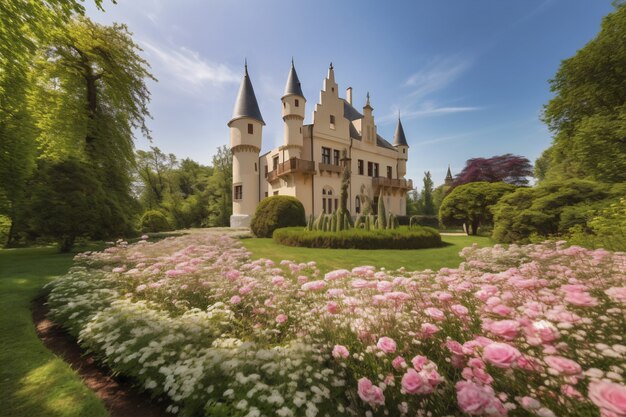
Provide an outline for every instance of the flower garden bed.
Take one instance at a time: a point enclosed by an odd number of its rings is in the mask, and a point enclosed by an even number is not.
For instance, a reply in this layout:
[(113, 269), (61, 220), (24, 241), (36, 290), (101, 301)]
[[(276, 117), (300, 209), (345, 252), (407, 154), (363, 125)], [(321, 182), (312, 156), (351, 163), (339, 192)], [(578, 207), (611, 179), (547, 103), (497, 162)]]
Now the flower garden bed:
[(339, 231), (310, 231), (299, 227), (283, 228), (275, 230), (272, 237), (278, 243), (288, 246), (297, 246), (313, 248), (356, 249), (420, 249), (438, 247), (443, 245), (440, 234), (436, 229), (418, 226), (412, 228), (402, 227), (395, 229), (375, 230), (351, 229)]
[(314, 263), (251, 261), (239, 242), (227, 237), (197, 235), (112, 247), (102, 252), (77, 255), (75, 268), (54, 284), (49, 300), (52, 316), (79, 338), (80, 343), (118, 373), (129, 376), (156, 395), (167, 395), (173, 402), (170, 412), (188, 415), (271, 416), (379, 415), (442, 416), (478, 415), (491, 416), (553, 416), (558, 415), (620, 417), (626, 415), (624, 375), (626, 371), (626, 255), (552, 244), (462, 250), (466, 261), (457, 269), (418, 272), (378, 270), (369, 266), (320, 274)]

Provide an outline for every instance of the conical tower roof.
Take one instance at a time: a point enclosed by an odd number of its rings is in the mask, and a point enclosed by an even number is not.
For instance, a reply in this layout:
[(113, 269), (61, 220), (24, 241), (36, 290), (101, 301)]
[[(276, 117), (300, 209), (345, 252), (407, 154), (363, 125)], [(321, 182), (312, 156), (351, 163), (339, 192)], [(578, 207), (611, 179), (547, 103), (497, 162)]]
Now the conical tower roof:
[(258, 120), (260, 122), (265, 125), (264, 121), (262, 117), (249, 75), (246, 62), (244, 76), (242, 80), (236, 102), (234, 108), (232, 117), (229, 124), (236, 119), (247, 117)]
[(451, 172), (450, 165), (449, 165), (447, 170), (446, 179), (447, 180), (452, 180), (453, 178)]
[(397, 126), (395, 131), (393, 145), (396, 146), (409, 146), (407, 142), (403, 127), (400, 119), (398, 116), (398, 121)]
[(291, 63), (291, 68), (288, 76), (284, 91), (283, 98), (289, 95), (295, 95), (300, 96), (304, 98), (304, 96), (301, 88), (301, 84), (297, 75), (294, 64), (293, 59)]

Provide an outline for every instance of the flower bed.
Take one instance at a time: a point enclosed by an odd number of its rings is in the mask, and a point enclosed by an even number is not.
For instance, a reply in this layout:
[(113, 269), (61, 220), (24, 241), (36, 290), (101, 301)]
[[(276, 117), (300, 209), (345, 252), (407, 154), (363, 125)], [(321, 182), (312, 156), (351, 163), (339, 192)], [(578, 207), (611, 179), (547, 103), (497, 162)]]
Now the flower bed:
[(462, 253), (466, 260), (458, 269), (416, 272), (379, 270), (369, 266), (320, 274), (313, 263), (301, 264), (285, 261), (278, 266), (267, 260), (251, 261), (239, 242), (231, 238), (196, 235), (113, 247), (99, 253), (77, 255), (77, 266), (54, 284), (49, 300), (53, 317), (79, 338), (79, 342), (116, 372), (132, 377), (146, 389), (172, 399), (171, 412), (188, 415), (273, 416), (357, 415), (362, 416), (458, 416), (462, 415), (547, 417), (556, 415), (622, 417), (626, 415), (624, 375), (626, 371), (626, 255), (551, 244), (486, 248), (465, 248)]
[(426, 227), (416, 227), (409, 229), (405, 227), (394, 229), (375, 230), (349, 229), (335, 232), (329, 231), (309, 231), (299, 227), (276, 229), (273, 234), (273, 238), (277, 243), (288, 246), (298, 246), (314, 248), (359, 249), (422, 249), (442, 246), (441, 236), (437, 230)]

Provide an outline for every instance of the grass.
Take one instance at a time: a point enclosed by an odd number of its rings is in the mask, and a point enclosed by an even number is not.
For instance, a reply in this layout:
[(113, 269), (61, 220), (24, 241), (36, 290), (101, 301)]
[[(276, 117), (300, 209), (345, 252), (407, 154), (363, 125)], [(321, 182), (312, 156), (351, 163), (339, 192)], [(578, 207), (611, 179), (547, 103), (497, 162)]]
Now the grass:
[(279, 245), (269, 238), (252, 238), (242, 239), (242, 242), (247, 249), (252, 252), (254, 259), (265, 258), (278, 262), (285, 259), (301, 262), (316, 261), (322, 272), (343, 268), (350, 268), (362, 265), (371, 265), (394, 270), (404, 266), (408, 270), (439, 269), (443, 267), (457, 267), (462, 260), (458, 254), (461, 249), (476, 243), (482, 247), (489, 246), (493, 244), (488, 237), (474, 236), (442, 236), (442, 240), (448, 245), (438, 248), (410, 250), (391, 250), (325, 249), (294, 247)]
[(56, 247), (42, 248), (14, 249), (0, 250), (0, 339), (2, 343), (0, 347), (0, 415), (15, 417), (62, 417), (66, 416), (105, 417), (109, 414), (96, 395), (83, 384), (79, 376), (62, 360), (48, 350), (39, 340), (32, 322), (30, 306), (33, 299), (42, 291), (42, 287), (57, 276), (66, 272), (71, 264), (73, 254), (58, 254)]

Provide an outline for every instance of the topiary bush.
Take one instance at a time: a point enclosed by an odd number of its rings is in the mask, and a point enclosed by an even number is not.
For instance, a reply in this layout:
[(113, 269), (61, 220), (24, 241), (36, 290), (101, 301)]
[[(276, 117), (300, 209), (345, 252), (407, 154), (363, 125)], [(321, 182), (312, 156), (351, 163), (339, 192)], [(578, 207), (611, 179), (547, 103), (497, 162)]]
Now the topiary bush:
[(273, 234), (273, 238), (277, 243), (288, 246), (297, 246), (315, 248), (367, 249), (418, 249), (442, 246), (441, 236), (438, 231), (432, 228), (417, 226), (411, 229), (404, 227), (395, 229), (373, 230), (366, 230), (357, 228), (335, 232), (327, 231), (308, 231), (301, 228), (287, 228), (276, 230)]
[(166, 216), (161, 212), (157, 210), (147, 210), (142, 216), (140, 220), (140, 227), (143, 232), (158, 232), (171, 230), (171, 227), (168, 221)]
[(294, 226), (305, 226), (306, 224), (304, 208), (302, 204), (297, 198), (289, 196), (271, 196), (263, 199), (258, 205), (251, 223), (251, 229), (255, 236), (260, 237), (272, 237), (272, 233), (277, 229)]

